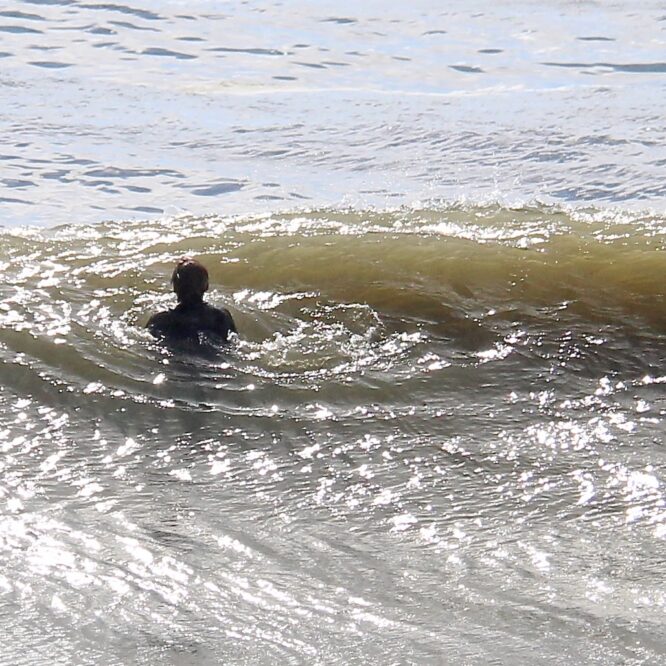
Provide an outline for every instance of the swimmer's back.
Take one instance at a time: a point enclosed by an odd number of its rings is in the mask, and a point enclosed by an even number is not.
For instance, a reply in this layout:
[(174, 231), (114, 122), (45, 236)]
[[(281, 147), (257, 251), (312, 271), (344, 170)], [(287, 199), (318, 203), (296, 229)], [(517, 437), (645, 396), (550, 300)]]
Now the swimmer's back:
[(202, 301), (192, 304), (179, 303), (174, 309), (158, 313), (152, 316), (148, 322), (147, 327), (153, 336), (174, 342), (181, 341), (200, 342), (201, 336), (208, 337), (212, 336), (224, 342), (228, 340), (230, 334), (236, 332), (236, 327), (232, 317), (227, 309), (214, 307)]

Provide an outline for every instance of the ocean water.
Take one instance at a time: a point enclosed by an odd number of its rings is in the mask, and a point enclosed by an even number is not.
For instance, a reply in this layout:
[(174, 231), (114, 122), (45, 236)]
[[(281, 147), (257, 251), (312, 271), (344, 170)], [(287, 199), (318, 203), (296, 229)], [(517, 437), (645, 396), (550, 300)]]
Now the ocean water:
[[(656, 665), (666, 661), (666, 453), (666, 132), (664, 128), (666, 13), (660, 2), (276, 2), (28, 0), (0, 6), (0, 428), (0, 664), (540, 664)], [(242, 335), (226, 349), (198, 354), (162, 349), (143, 328), (150, 314), (174, 304), (167, 280), (176, 258), (195, 255), (210, 269), (210, 301), (230, 307)]]

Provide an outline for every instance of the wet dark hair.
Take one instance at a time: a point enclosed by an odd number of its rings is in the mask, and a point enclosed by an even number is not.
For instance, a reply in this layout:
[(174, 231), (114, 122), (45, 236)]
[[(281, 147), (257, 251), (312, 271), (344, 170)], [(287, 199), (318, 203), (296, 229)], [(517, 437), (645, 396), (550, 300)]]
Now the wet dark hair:
[(199, 262), (189, 257), (183, 257), (178, 262), (173, 272), (171, 281), (179, 302), (187, 302), (199, 300), (208, 289), (209, 283), (209, 278), (207, 269)]

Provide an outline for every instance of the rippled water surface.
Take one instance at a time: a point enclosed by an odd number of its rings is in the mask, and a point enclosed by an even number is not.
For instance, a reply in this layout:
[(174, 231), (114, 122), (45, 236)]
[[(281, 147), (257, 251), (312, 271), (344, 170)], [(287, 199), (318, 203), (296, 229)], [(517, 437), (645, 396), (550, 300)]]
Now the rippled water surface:
[(423, 0), (407, 3), (150, 1), (103, 3), (68, 0), (6, 2), (0, 11), (0, 86), (5, 102), (0, 110), (2, 201), (5, 222), (56, 223), (144, 217), (183, 211), (216, 213), (328, 204), (379, 205), (411, 203), (416, 199), (585, 202), (664, 208), (666, 145), (663, 123), (666, 25), (663, 4), (552, 2), (435, 2)]
[[(666, 199), (664, 186), (664, 8), (660, 4), (547, 2), (271, 3), (33, 0), (0, 7), (0, 277), (0, 664), (661, 664), (666, 658), (664, 437), (666, 433)], [(157, 345), (143, 328), (150, 314), (173, 305), (167, 278), (182, 254), (195, 255), (210, 268), (210, 301), (230, 307), (242, 335), (223, 350), (169, 350)]]

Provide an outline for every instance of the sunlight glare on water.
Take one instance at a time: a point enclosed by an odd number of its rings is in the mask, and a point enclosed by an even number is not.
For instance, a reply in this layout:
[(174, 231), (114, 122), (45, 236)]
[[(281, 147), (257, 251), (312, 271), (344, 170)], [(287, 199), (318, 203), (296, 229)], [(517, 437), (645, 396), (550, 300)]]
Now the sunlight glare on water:
[[(654, 306), (663, 295), (663, 224), (660, 219), (553, 210), (456, 207), (376, 213), (325, 210), (279, 216), (186, 218), (3, 234), (11, 261), (3, 266), (0, 349), (3, 384), (0, 428), (3, 512), (0, 531), (4, 560), (0, 589), (11, 619), (5, 630), (31, 649), (12, 656), (14, 663), (45, 663), (55, 659), (102, 663), (260, 662), (337, 663), (391, 660), (397, 644), (407, 660), (485, 662), (500, 648), (504, 664), (539, 654), (542, 663), (564, 663), (604, 652), (610, 662), (630, 653), (637, 663), (660, 654), (665, 601), (659, 564), (665, 517), (659, 443), (664, 417), (664, 311)], [(211, 300), (230, 304), (243, 336), (222, 354), (204, 358), (161, 350), (142, 329), (146, 315), (172, 302), (164, 287), (170, 264), (183, 253), (195, 251), (211, 268)], [(630, 280), (598, 272), (608, 259), (644, 267)], [(524, 272), (530, 278), (520, 290), (509, 287)]]
[[(543, 2), (290, 3), (132, 0), (113, 4), (33, 0), (0, 7), (0, 87), (7, 101), (0, 113), (0, 609), (2, 664), (659, 664), (666, 654), (664, 442), (666, 332), (665, 251), (663, 7), (659, 4)], [(150, 314), (174, 306), (168, 281), (175, 260), (193, 254), (210, 269), (210, 302), (229, 307), (242, 335), (224, 349), (172, 350), (157, 344), (144, 328)]]
[(409, 3), (251, 2), (221, 6), (209, 1), (139, 0), (123, 4), (68, 2), (15, 2), (0, 12), (0, 86), (13, 101), (0, 115), (3, 166), (1, 202), (9, 223), (47, 224), (149, 217), (163, 214), (279, 210), (306, 205), (387, 206), (424, 201), (581, 202), (664, 208), (665, 194), (661, 173), (666, 142), (660, 117), (664, 99), (663, 10), (659, 3), (643, 2), (639, 11), (625, 1), (611, 5), (553, 0), (545, 2), (452, 2), (444, 6), (425, 0)]

